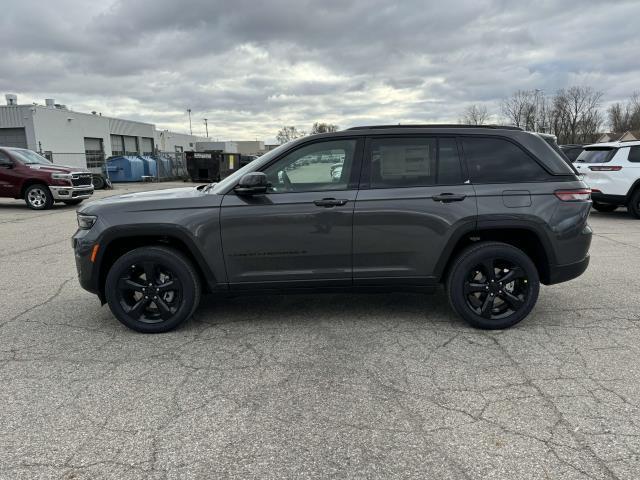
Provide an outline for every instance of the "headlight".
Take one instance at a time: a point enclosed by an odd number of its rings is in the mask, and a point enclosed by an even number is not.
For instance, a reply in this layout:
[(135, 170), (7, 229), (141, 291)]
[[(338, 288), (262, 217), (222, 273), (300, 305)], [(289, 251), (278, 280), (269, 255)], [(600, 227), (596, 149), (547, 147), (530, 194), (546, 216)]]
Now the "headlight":
[(72, 178), (72, 174), (66, 173), (52, 173), (51, 175), (52, 179), (61, 180), (71, 180)]
[(80, 229), (85, 229), (87, 230), (91, 228), (95, 223), (97, 219), (97, 216), (78, 214), (77, 217), (77, 222)]

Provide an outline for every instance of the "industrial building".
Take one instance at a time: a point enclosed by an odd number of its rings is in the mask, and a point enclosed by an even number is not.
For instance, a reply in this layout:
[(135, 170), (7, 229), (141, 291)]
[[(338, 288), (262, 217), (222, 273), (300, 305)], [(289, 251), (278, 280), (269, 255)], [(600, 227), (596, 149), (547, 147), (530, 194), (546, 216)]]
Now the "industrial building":
[(47, 99), (44, 105), (31, 104), (27, 105), (18, 104), (16, 95), (6, 94), (7, 105), (0, 106), (0, 145), (27, 148), (38, 152), (56, 163), (99, 170), (103, 166), (106, 158), (119, 155), (150, 155), (155, 152), (176, 153), (196, 150), (196, 144), (202, 141), (207, 142), (208, 138), (160, 130), (153, 124), (108, 117), (94, 112), (88, 114), (73, 111), (51, 99)]

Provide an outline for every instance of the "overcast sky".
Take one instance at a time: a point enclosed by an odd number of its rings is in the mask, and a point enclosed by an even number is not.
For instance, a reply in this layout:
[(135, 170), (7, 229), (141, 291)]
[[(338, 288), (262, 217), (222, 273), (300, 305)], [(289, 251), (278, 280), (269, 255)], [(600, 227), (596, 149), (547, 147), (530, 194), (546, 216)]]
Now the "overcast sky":
[(187, 107), (192, 109), (194, 133), (204, 134), (203, 118), (209, 118), (209, 135), (221, 139), (272, 139), (281, 125), (294, 125), (308, 129), (314, 121), (332, 122), (342, 127), (375, 123), (456, 122), (467, 104), (485, 104), (490, 113), (499, 114), (498, 100), (518, 89), (543, 89), (547, 94), (569, 85), (590, 85), (604, 92), (604, 102), (623, 100), (640, 88), (640, 64), (639, 1), (599, 1), (577, 0), (547, 1), (453, 0), (442, 1), (410, 0), (326, 0), (322, 1), (196, 0), (142, 0), (91, 2), (84, 0), (14, 0), (3, 2), (0, 17), (0, 93), (18, 93), (20, 103), (42, 102), (49, 96), (77, 111), (97, 110), (104, 114), (155, 123), (158, 127), (188, 132)]

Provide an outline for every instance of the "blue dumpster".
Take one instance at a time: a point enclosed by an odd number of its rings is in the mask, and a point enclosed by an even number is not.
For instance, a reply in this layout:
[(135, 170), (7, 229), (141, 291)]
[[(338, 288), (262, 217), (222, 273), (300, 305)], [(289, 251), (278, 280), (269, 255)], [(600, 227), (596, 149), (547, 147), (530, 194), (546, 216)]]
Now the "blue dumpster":
[(142, 155), (142, 156), (137, 157), (143, 161), (144, 175), (146, 176), (157, 177), (157, 165), (156, 160), (149, 156)]
[(118, 156), (107, 159), (107, 170), (111, 181), (115, 183), (122, 182), (133, 182), (142, 181), (142, 178), (145, 173), (143, 160), (133, 156)]

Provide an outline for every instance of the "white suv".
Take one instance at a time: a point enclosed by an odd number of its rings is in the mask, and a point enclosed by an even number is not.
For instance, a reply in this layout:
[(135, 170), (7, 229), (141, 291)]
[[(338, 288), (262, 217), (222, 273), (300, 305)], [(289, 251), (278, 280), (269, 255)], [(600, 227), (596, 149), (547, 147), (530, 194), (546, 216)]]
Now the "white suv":
[(583, 174), (585, 182), (592, 188), (593, 207), (597, 210), (603, 212), (613, 211), (620, 206), (627, 206), (630, 214), (640, 219), (640, 140), (630, 142), (616, 142), (595, 144), (586, 146), (584, 151), (579, 155), (574, 165), (579, 173)]

